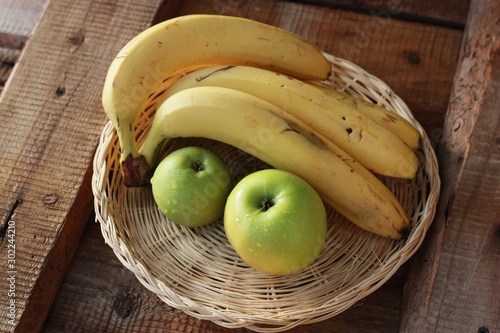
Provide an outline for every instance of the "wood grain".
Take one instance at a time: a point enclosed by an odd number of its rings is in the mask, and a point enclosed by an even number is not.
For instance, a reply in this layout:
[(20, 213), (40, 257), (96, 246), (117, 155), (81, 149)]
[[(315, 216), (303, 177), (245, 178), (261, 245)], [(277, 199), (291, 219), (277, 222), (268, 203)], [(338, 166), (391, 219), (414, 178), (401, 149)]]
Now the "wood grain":
[[(139, 5), (135, 1), (121, 2), (120, 6), (107, 2), (53, 0), (49, 5), (17, 65), (3, 94), (0, 106), (0, 139), (4, 148), (0, 162), (0, 213), (2, 230), (11, 221), (15, 221), (15, 268), (9, 268), (6, 260), (0, 261), (0, 290), (9, 290), (8, 276), (15, 275), (15, 297), (5, 292), (0, 293), (0, 304), (16, 301), (15, 326), (4, 320), (0, 320), (0, 331), (34, 332), (39, 331), (78, 244), (79, 237), (92, 211), (92, 195), (87, 191), (90, 178), (86, 177), (100, 131), (106, 120), (102, 111), (100, 98), (102, 82), (110, 62), (124, 42), (146, 27), (153, 17), (160, 2)], [(4, 238), (0, 244), (1, 258), (7, 258), (9, 247), (8, 239)], [(113, 18), (126, 12), (134, 12), (128, 20), (114, 23)], [(0, 309), (0, 318), (7, 318), (7, 308), (3, 305)]]
[(11, 73), (13, 67), (19, 57), (20, 51), (23, 47), (34, 29), (39, 17), (42, 13), (47, 0), (0, 0), (0, 93), (7, 80)]
[(428, 24), (459, 28), (464, 27), (469, 7), (469, 0), (447, 0), (429, 3), (425, 1), (413, 0), (359, 0), (355, 1), (343, 0), (302, 0), (299, 2), (330, 6), (336, 8), (341, 8), (345, 10), (368, 13), (372, 14), (377, 12), (380, 15), (395, 17), (402, 20), (410, 20)]
[(404, 313), (402, 320), (402, 331), (407, 332), (433, 331), (438, 332), (498, 332), (500, 328), (500, 309), (498, 301), (500, 297), (500, 203), (498, 199), (500, 188), (500, 116), (498, 108), (500, 97), (500, 41), (498, 34), (500, 30), (500, 9), (494, 2), (473, 0), (451, 98), (451, 102), (438, 151), (438, 156), (442, 169), (443, 188), (435, 220), (426, 241), (413, 262), (414, 266), (406, 286)]
[[(23, 37), (25, 39), (31, 35), (37, 22), (39, 17), (42, 13), (45, 6), (48, 2), (47, 0), (0, 0), (0, 28), (1, 36)], [(0, 46), (6, 46), (8, 42), (0, 37)]]

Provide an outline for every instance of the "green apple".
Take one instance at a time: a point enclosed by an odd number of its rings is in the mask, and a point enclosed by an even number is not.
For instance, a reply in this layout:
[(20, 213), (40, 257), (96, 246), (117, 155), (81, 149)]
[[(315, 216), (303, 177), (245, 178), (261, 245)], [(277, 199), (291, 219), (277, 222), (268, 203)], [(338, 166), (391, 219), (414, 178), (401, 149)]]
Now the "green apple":
[(232, 188), (232, 181), (227, 165), (216, 154), (205, 148), (191, 146), (179, 149), (169, 154), (160, 162), (151, 179), (153, 197), (162, 213), (175, 223), (190, 227), (195, 227), (208, 224), (222, 217), (227, 198)]
[(314, 262), (321, 252), (326, 241), (327, 229), (327, 219), (325, 206), (319, 195), (306, 181), (292, 173), (276, 169), (268, 169), (255, 172), (243, 178), (232, 190), (227, 200), (224, 215), (224, 229), (230, 244), (242, 259), (250, 266), (262, 272), (275, 275), (285, 275), (297, 273), (304, 269)]

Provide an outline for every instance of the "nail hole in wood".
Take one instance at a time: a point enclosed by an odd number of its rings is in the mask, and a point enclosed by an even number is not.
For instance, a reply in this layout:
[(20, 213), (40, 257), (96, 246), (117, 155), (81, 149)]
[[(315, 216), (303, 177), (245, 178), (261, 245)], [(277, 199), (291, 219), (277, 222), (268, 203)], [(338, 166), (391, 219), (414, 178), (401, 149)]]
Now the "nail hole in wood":
[(63, 87), (58, 87), (56, 91), (56, 95), (59, 97), (61, 97), (65, 95), (66, 93), (66, 89)]

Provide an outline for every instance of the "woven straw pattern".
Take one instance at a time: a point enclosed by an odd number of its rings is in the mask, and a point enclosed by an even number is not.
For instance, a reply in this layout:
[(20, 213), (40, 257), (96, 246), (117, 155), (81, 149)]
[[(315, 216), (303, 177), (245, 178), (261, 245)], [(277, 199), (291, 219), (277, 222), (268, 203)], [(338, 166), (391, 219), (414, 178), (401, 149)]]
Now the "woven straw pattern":
[[(122, 183), (119, 162), (119, 145), (112, 124), (108, 123), (103, 130), (94, 161), (93, 190), (95, 198), (95, 211), (105, 240), (125, 267), (132, 271), (146, 288), (156, 294), (167, 304), (198, 318), (212, 321), (222, 326), (231, 328), (244, 327), (261, 332), (279, 332), (299, 325), (323, 320), (341, 313), (385, 283), (419, 247), (434, 216), (440, 185), (436, 158), (428, 138), (405, 104), (387, 85), (354, 64), (327, 54), (333, 73), (329, 81), (320, 83), (381, 105), (403, 116), (415, 125), (421, 133), (423, 142), (420, 171), (415, 181), (381, 178), (397, 196), (410, 218), (412, 229), (408, 239), (397, 241), (386, 239), (360, 229), (328, 207), (328, 242), (319, 258), (303, 272), (290, 276), (268, 276), (248, 267), (230, 246), (225, 236), (222, 221), (194, 229), (179, 226), (167, 220), (156, 207), (149, 188), (125, 188)], [(236, 181), (251, 172), (268, 166), (251, 156), (224, 144), (202, 139), (175, 139), (173, 149), (188, 145), (198, 145), (211, 149), (227, 162)], [(141, 141), (154, 116), (154, 99), (146, 108), (138, 121), (137, 138)]]

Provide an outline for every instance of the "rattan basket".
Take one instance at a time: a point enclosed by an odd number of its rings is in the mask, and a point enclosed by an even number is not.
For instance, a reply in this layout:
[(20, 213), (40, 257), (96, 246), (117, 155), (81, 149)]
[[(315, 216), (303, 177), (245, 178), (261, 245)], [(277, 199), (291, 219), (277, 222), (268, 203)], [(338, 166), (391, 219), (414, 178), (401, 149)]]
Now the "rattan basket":
[[(96, 214), (105, 240), (125, 267), (132, 271), (143, 285), (169, 305), (197, 318), (211, 321), (228, 328), (245, 327), (258, 332), (278, 332), (300, 325), (324, 320), (342, 312), (384, 284), (415, 252), (421, 244), (434, 216), (440, 185), (437, 162), (430, 141), (405, 104), (385, 83), (350, 62), (327, 55), (332, 65), (333, 76), (324, 85), (373, 101), (403, 116), (415, 125), (422, 134), (421, 169), (415, 181), (381, 178), (397, 196), (411, 220), (411, 232), (406, 239), (398, 241), (386, 239), (360, 229), (328, 207), (329, 225), (327, 243), (319, 258), (306, 270), (291, 276), (269, 276), (248, 267), (233, 250), (226, 239), (222, 220), (204, 227), (190, 229), (174, 224), (165, 218), (156, 207), (149, 188), (126, 188), (122, 182), (119, 163), (119, 144), (111, 122), (103, 129), (94, 161), (94, 172), (92, 181)], [(190, 144), (207, 147), (219, 155), (228, 163), (236, 182), (250, 172), (267, 166), (255, 158), (227, 145), (209, 140), (188, 138), (175, 140), (171, 150)], [(144, 109), (137, 125), (137, 137), (140, 142), (147, 131), (155, 112), (154, 101)]]

